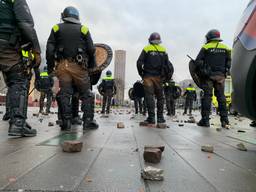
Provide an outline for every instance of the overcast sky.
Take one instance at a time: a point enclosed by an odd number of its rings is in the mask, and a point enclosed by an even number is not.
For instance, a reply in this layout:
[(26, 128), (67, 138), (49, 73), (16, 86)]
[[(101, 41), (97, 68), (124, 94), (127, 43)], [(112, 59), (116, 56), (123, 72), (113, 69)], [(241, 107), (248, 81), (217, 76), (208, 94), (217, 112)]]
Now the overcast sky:
[[(130, 87), (138, 78), (136, 67), (136, 61), (144, 46), (148, 44), (148, 38), (151, 32), (159, 32), (162, 37), (163, 45), (167, 48), (170, 59), (174, 65), (175, 71), (174, 78), (178, 81), (189, 78), (188, 61), (186, 54), (189, 54), (195, 58), (204, 41), (204, 37), (209, 29), (216, 28), (220, 30), (222, 37), (227, 45), (232, 46), (232, 42), (236, 27), (242, 13), (249, 1), (250, 0), (153, 0), (92, 0), (88, 1), (82, 0), (27, 0), (34, 18), (37, 32), (41, 43), (45, 45), (53, 25), (60, 22), (60, 15), (64, 8), (71, 5), (77, 7), (80, 12), (81, 22), (89, 27), (93, 39), (95, 43), (108, 43), (114, 50), (119, 49), (123, 49), (127, 51), (126, 81), (126, 88)], [(109, 69), (113, 70), (113, 61)]]

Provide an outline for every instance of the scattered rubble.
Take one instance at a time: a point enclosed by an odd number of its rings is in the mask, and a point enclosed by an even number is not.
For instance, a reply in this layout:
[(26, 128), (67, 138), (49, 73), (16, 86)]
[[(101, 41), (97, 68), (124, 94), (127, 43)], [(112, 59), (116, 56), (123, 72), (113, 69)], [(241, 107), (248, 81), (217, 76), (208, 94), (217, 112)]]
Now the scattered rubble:
[(244, 130), (239, 130), (236, 132), (241, 133), (246, 133), (246, 131)]
[(157, 126), (154, 124), (149, 124), (145, 122), (141, 122), (140, 121), (139, 126), (150, 127), (155, 128)]
[(152, 150), (152, 148), (156, 149), (160, 149), (163, 153), (165, 149), (165, 146), (161, 145), (160, 146), (146, 145), (144, 148), (144, 150), (151, 148)]
[(164, 174), (163, 176), (164, 170), (156, 168), (149, 166), (145, 168), (144, 168), (142, 172), (141, 171), (141, 176), (144, 180), (159, 181), (163, 181), (164, 179)]
[(54, 123), (53, 122), (49, 122), (48, 125), (50, 127), (54, 126)]
[(247, 149), (243, 143), (239, 143), (238, 145), (237, 143), (237, 149), (241, 151), (247, 151)]
[(64, 152), (73, 153), (77, 152), (81, 152), (83, 146), (83, 142), (79, 141), (66, 141), (62, 144), (62, 148)]
[(178, 124), (179, 127), (183, 127), (185, 125), (183, 124)]
[(201, 151), (211, 153), (215, 152), (214, 151), (214, 147), (210, 145), (204, 145), (201, 147)]
[(35, 117), (39, 117), (39, 113), (33, 113), (34, 118)]
[(163, 123), (158, 123), (156, 126), (156, 128), (162, 129), (166, 129), (167, 127), (167, 125)]
[(216, 131), (221, 132), (222, 130), (222, 128), (216, 128)]
[(157, 164), (158, 163), (161, 161), (162, 153), (162, 151), (160, 149), (156, 148), (148, 148), (144, 150), (144, 154), (143, 155), (145, 162)]
[(121, 129), (125, 128), (125, 127), (124, 123), (120, 122), (117, 123), (117, 128)]

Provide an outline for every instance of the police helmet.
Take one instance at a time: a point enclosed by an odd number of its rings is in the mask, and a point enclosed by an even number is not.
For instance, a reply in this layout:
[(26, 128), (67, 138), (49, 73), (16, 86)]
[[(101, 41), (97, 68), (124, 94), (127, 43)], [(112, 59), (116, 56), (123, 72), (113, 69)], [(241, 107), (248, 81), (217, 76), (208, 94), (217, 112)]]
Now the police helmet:
[(222, 41), (222, 39), (220, 37), (220, 31), (216, 30), (217, 29), (213, 29), (211, 30), (206, 34), (206, 38), (207, 42), (215, 40), (216, 41)]
[(109, 69), (106, 73), (107, 76), (112, 76), (112, 73)]
[(149, 43), (152, 44), (161, 44), (162, 43), (160, 34), (156, 32), (155, 32), (151, 34), (149, 38)]
[(62, 20), (68, 22), (79, 24), (80, 24), (79, 12), (75, 7), (69, 6), (70, 7), (66, 7), (61, 15)]

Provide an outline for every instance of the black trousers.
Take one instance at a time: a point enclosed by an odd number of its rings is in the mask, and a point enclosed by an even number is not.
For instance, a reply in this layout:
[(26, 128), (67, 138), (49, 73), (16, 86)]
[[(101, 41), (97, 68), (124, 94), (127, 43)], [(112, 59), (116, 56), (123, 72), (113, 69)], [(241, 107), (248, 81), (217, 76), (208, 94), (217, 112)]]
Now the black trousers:
[(4, 40), (0, 40), (0, 70), (2, 71), (5, 78), (6, 84), (8, 88), (7, 99), (7, 103), (9, 105), (10, 117), (10, 123), (15, 123), (16, 119), (23, 120), (24, 124), (27, 117), (28, 94), (29, 80), (28, 74), (25, 72), (24, 67), (21, 56), (17, 51), (17, 47), (12, 47), (8, 42)]
[(217, 98), (218, 103), (218, 107), (220, 115), (220, 120), (223, 121), (228, 122), (228, 114), (226, 104), (226, 98), (224, 93), (225, 85), (225, 76), (223, 75), (218, 75), (212, 77), (208, 80), (204, 82), (202, 86), (204, 93), (204, 95), (202, 99), (202, 103), (201, 114), (203, 119), (204, 117), (207, 121), (208, 120), (210, 115), (212, 98), (213, 94), (213, 89), (214, 91), (214, 93)]
[(76, 63), (68, 61), (69, 60), (63, 60), (57, 64), (56, 70), (56, 74), (60, 82), (60, 92), (58, 98), (59, 96), (59, 106), (61, 113), (62, 118), (67, 119), (71, 119), (72, 117), (72, 97), (74, 93), (74, 87), (76, 88), (79, 94), (79, 98), (81, 99), (82, 103), (81, 110), (83, 113), (83, 120), (85, 121), (90, 120), (88, 121), (93, 120), (94, 116), (94, 95), (91, 91), (91, 87), (90, 80), (88, 73), (84, 68)]
[(40, 112), (42, 112), (44, 107), (44, 101), (45, 97), (47, 99), (46, 108), (46, 112), (49, 113), (50, 111), (50, 106), (51, 108), (53, 94), (52, 90), (47, 90), (45, 91), (41, 91), (40, 94)]

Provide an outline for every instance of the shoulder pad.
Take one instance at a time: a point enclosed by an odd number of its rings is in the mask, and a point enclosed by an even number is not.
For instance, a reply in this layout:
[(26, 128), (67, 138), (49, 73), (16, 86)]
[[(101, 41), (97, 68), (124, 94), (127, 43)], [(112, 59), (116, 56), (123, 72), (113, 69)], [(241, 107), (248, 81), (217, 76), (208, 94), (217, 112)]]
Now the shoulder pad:
[(59, 25), (54, 25), (52, 29), (53, 29), (54, 33), (58, 32), (59, 30)]
[(81, 33), (85, 35), (87, 35), (87, 34), (89, 31), (88, 27), (84, 25), (82, 25), (81, 29)]

